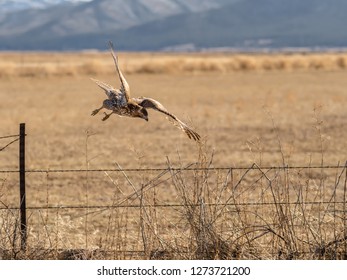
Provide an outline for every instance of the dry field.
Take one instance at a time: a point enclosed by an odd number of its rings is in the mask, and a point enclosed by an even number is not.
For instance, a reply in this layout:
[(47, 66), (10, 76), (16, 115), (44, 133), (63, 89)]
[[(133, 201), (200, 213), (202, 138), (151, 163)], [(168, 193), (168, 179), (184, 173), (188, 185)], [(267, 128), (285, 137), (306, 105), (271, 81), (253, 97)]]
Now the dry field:
[[(19, 252), (17, 210), (6, 209), (19, 206), (17, 173), (0, 172), (0, 207), (6, 210), (0, 210), (0, 258), (204, 258), (295, 259), (346, 258), (346, 169), (258, 169), (257, 166), (300, 166), (345, 165), (347, 148), (346, 106), (347, 102), (347, 54), (238, 55), (234, 54), (174, 54), (120, 53), (119, 58), (134, 96), (148, 96), (159, 100), (171, 111), (201, 134), (203, 142), (196, 144), (173, 126), (159, 113), (150, 110), (150, 122), (112, 116), (105, 122), (101, 121), (102, 115), (90, 116), (91, 111), (99, 107), (105, 95), (88, 77), (93, 77), (118, 86), (110, 54), (106, 53), (1, 53), (0, 58), (0, 136), (18, 134), (18, 123), (25, 122), (27, 127), (27, 169), (42, 172), (27, 173), (28, 239), (28, 252)], [(16, 142), (0, 152), (0, 171), (18, 169), (18, 148)], [(184, 170), (188, 167), (246, 167), (240, 170)], [(132, 169), (159, 168), (168, 170), (128, 171)], [(126, 171), (87, 171), (94, 169), (122, 169)], [(54, 172), (62, 169), (83, 170), (79, 172)], [(0, 139), (0, 148), (8, 143), (10, 139)], [(86, 208), (100, 205), (113, 206), (108, 208)], [(255, 170), (247, 169), (254, 164)]]

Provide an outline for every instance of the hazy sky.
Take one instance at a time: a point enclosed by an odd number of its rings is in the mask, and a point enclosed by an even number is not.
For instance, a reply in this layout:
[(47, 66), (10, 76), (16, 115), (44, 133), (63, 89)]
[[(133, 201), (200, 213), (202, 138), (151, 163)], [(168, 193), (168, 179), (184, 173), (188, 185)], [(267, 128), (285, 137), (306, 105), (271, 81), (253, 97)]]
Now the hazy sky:
[(0, 0), (0, 9), (5, 12), (10, 11), (18, 10), (28, 8), (42, 8), (46, 7), (50, 5), (58, 4), (64, 2), (88, 2), (93, 0)]
[(1, 0), (0, 3), (2, 2), (15, 3), (41, 3), (43, 2), (50, 3), (69, 2), (87, 2), (92, 0)]

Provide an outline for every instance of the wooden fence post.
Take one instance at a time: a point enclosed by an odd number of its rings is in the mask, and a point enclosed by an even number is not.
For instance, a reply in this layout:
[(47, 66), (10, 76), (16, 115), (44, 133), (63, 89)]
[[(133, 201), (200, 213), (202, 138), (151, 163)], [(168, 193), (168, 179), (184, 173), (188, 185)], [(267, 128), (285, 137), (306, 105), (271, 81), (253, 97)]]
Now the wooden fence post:
[(19, 169), (20, 191), (20, 226), (21, 246), (21, 250), (26, 250), (27, 232), (26, 209), (26, 201), (25, 178), (25, 135), (26, 137), (25, 130), (25, 123), (21, 123), (20, 125), (19, 152)]

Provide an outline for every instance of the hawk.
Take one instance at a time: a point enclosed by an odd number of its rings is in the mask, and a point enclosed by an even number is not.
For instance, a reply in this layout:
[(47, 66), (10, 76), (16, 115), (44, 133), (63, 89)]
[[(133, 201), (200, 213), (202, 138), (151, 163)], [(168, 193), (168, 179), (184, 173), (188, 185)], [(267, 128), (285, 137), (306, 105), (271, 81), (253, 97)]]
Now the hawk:
[(130, 95), (130, 87), (120, 69), (118, 62), (118, 58), (115, 54), (112, 42), (109, 42), (111, 52), (120, 81), (121, 85), (119, 89), (116, 89), (109, 85), (96, 79), (92, 79), (100, 88), (104, 90), (108, 98), (104, 100), (102, 106), (94, 110), (91, 115), (94, 116), (102, 109), (106, 109), (112, 111), (109, 113), (104, 112), (105, 115), (102, 120), (104, 121), (108, 119), (112, 114), (116, 114), (120, 116), (124, 116), (137, 118), (141, 118), (148, 121), (148, 113), (147, 109), (153, 109), (166, 115), (173, 124), (186, 133), (189, 138), (199, 142), (201, 136), (193, 130), (186, 124), (180, 120), (173, 114), (168, 111), (161, 103), (151, 98), (143, 97), (132, 98)]

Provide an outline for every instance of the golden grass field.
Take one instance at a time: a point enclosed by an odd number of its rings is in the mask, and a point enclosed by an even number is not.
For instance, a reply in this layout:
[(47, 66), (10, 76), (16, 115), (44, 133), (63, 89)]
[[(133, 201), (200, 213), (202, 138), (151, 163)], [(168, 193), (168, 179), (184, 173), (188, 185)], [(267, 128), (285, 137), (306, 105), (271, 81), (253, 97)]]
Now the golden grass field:
[[(319, 169), (284, 171), (247, 170), (254, 162), (259, 166), (302, 166), (345, 165), (347, 148), (346, 110), (347, 98), (347, 54), (334, 54), (177, 54), (121, 53), (119, 59), (134, 96), (145, 96), (157, 99), (170, 111), (194, 128), (202, 137), (202, 144), (195, 143), (168, 122), (162, 114), (150, 110), (148, 123), (139, 119), (120, 118), (113, 115), (106, 122), (101, 122), (102, 114), (92, 117), (90, 112), (100, 106), (106, 95), (88, 78), (93, 77), (119, 87), (111, 56), (107, 53), (0, 53), (0, 136), (17, 134), (20, 122), (25, 122), (27, 131), (27, 170), (46, 170), (27, 174), (27, 206), (69, 206), (122, 205), (123, 208), (95, 209), (29, 209), (28, 228), (28, 253), (18, 252), (18, 228), (16, 210), (0, 210), (0, 258), (68, 258), (60, 255), (78, 247), (84, 258), (251, 258), (255, 259), (292, 258), (345, 258), (347, 233), (345, 203), (334, 204), (345, 200), (346, 188), (344, 169), (323, 170)], [(195, 162), (195, 167), (247, 167), (232, 174), (228, 171), (168, 171), (157, 178), (161, 171), (53, 172), (58, 169), (88, 170), (92, 169), (165, 168), (182, 168)], [(0, 176), (0, 201), (3, 208), (19, 206), (17, 174), (2, 172)], [(0, 170), (16, 170), (18, 166), (18, 144), (12, 144), (0, 153)], [(0, 148), (8, 143), (9, 139), (1, 139)], [(250, 201), (255, 202), (252, 207), (243, 204)], [(281, 204), (293, 200), (299, 204)], [(167, 204), (184, 205), (169, 208)], [(315, 202), (306, 206), (305, 201)]]

